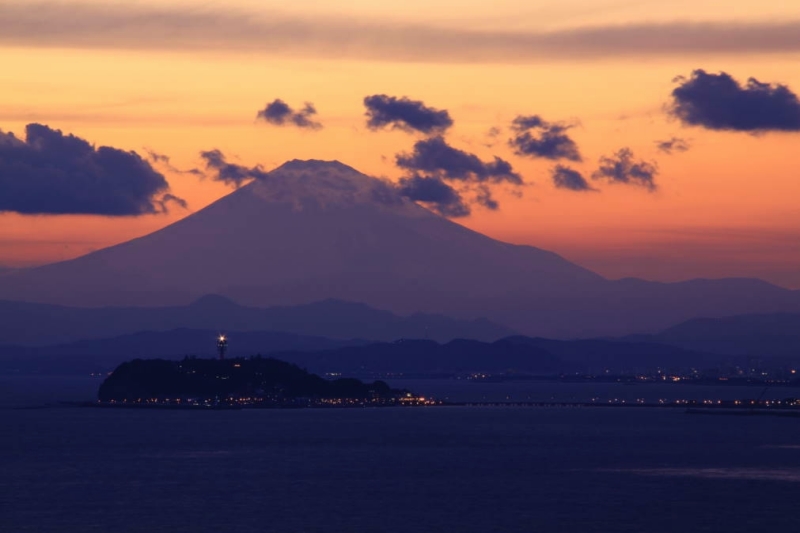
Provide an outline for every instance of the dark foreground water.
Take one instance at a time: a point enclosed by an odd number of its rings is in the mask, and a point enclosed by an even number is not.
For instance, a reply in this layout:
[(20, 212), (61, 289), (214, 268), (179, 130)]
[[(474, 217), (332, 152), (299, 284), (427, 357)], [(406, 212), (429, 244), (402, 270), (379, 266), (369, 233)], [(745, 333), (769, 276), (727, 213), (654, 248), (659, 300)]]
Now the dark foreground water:
[(800, 530), (797, 507), (800, 496), (800, 419), (687, 415), (678, 410), (599, 408), (443, 408), (412, 409), (295, 410), (215, 412), (116, 410), (78, 408), (0, 409), (0, 532), (106, 532), (123, 533), (192, 532), (448, 532), (792, 532)]

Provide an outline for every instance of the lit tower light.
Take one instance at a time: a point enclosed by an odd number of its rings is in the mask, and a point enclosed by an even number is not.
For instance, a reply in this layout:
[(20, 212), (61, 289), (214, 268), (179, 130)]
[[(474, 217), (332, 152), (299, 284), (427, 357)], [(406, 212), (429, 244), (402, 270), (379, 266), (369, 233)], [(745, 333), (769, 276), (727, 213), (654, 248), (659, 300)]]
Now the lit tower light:
[(225, 334), (219, 334), (217, 341), (217, 349), (220, 360), (225, 360), (225, 355), (227, 350), (228, 342), (227, 338)]

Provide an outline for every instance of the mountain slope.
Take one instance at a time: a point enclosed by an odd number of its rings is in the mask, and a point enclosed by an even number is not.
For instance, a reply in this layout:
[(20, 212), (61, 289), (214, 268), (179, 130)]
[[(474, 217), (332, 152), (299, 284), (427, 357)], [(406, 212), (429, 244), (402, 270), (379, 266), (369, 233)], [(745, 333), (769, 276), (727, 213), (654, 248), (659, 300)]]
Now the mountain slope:
[(702, 280), (671, 284), (629, 279), (611, 282), (548, 251), (496, 241), (433, 213), (404, 198), (384, 182), (366, 176), (338, 162), (292, 161), (186, 218), (152, 234), (69, 261), (0, 276), (0, 298), (77, 306), (183, 306), (205, 294), (221, 294), (247, 306), (297, 305), (331, 298), (359, 302), (397, 313), (428, 312), (470, 319), (484, 317), (525, 334), (561, 338), (590, 337), (654, 332), (689, 318), (765, 312), (800, 312), (800, 293), (748, 279)]
[(202, 210), (155, 233), (72, 260), (5, 276), (0, 283), (0, 298), (72, 305), (182, 305), (205, 294), (216, 293), (246, 298), (248, 304), (290, 305), (329, 298), (363, 302), (393, 310), (410, 312), (429, 309), (418, 300), (434, 301), (467, 292), (475, 296), (500, 294), (540, 283), (596, 281), (602, 278), (553, 254), (536, 248), (501, 243), (467, 229), (398, 196), (381, 181), (362, 175), (341, 163), (290, 162), (269, 174), (270, 178), (247, 185)]
[[(787, 290), (759, 280), (730, 278), (715, 280), (700, 279), (674, 283), (651, 282), (635, 279), (627, 279), (580, 287), (561, 287), (559, 291), (520, 292), (516, 300), (528, 303), (516, 307), (494, 304), (485, 307), (498, 309), (493, 313), (485, 312), (486, 317), (529, 335), (563, 338), (588, 338), (657, 332), (680, 322), (697, 317), (722, 317), (731, 315), (785, 311), (800, 312), (800, 292)], [(538, 329), (533, 329), (530, 324), (535, 324)]]

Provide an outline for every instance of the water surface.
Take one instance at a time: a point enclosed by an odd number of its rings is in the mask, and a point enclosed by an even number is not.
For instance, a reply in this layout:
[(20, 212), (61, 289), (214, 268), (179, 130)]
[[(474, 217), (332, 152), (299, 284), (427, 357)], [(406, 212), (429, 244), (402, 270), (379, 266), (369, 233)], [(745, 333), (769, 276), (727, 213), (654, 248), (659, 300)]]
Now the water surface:
[(677, 410), (592, 408), (488, 408), (441, 407), (403, 409), (191, 411), (108, 410), (84, 408), (0, 409), (0, 532), (17, 533), (308, 532), (627, 532), (709, 532), (796, 531), (800, 525), (795, 511), (800, 487), (800, 420), (783, 418), (692, 416)]

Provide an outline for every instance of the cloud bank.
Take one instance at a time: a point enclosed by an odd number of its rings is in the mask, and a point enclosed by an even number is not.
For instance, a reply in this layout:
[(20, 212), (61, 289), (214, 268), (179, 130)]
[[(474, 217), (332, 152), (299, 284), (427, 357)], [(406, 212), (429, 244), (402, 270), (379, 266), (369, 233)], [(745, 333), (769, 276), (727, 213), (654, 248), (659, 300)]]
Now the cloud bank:
[(133, 216), (166, 212), (171, 202), (186, 208), (185, 201), (169, 193), (169, 185), (163, 175), (154, 170), (151, 165), (136, 153), (105, 146), (95, 147), (85, 140), (39, 124), (27, 124), (25, 140), (18, 139), (13, 133), (0, 133), (0, 210), (25, 214), (86, 214), (110, 216)]
[(399, 24), (382, 20), (356, 19), (331, 16), (305, 17), (270, 11), (247, 12), (226, 8), (163, 6), (127, 3), (67, 3), (54, 0), (32, 0), (21, 2), (5, 2), (0, 7), (0, 44), (12, 46), (170, 51), (258, 52), (272, 55), (395, 61), (475, 63), (524, 63), (563, 60), (655, 56), (724, 55), (792, 53), (800, 52), (800, 21), (731, 23), (723, 22), (701, 22), (645, 23), (574, 28), (547, 32), (485, 31), (419, 24)]
[(276, 99), (268, 104), (261, 110), (257, 114), (257, 119), (261, 120), (273, 125), (280, 126), (293, 125), (299, 128), (306, 129), (321, 129), (323, 125), (312, 118), (317, 112), (313, 104), (307, 102), (302, 109), (296, 111), (293, 109), (281, 99)]
[(406, 131), (415, 131), (427, 134), (442, 134), (454, 124), (447, 110), (440, 110), (427, 106), (421, 101), (412, 100), (406, 97), (399, 98), (382, 94), (364, 97), (364, 104), (367, 109), (367, 125), (370, 129), (377, 130), (388, 126)]
[(699, 126), (712, 130), (724, 130), (754, 132), (777, 131), (800, 131), (800, 100), (786, 85), (763, 83), (754, 78), (749, 78), (744, 86), (724, 71), (718, 74), (710, 74), (699, 68), (693, 72), (689, 78), (678, 77), (679, 86), (672, 91), (672, 103), (670, 112), (685, 124), (693, 126)]

